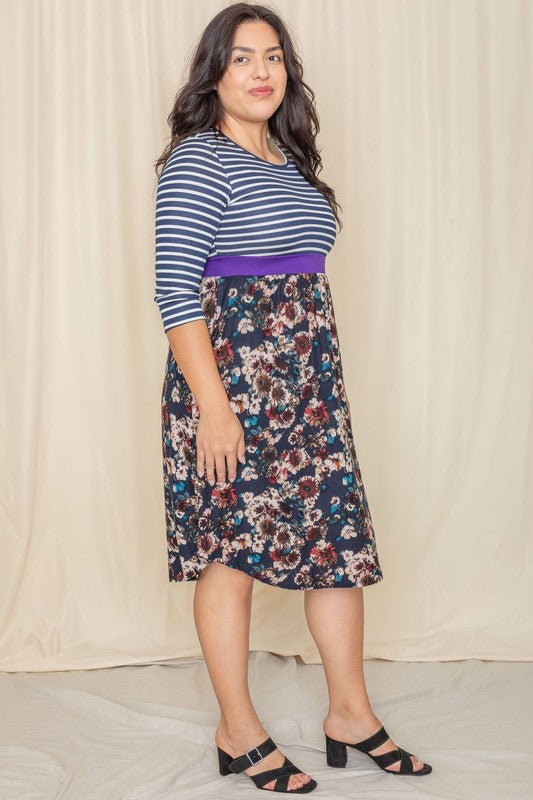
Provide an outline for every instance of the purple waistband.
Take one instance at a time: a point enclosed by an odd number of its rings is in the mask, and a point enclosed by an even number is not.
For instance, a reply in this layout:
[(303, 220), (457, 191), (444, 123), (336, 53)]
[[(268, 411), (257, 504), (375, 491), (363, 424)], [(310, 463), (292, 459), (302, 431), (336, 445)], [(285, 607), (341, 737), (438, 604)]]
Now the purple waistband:
[(260, 275), (294, 273), (325, 273), (325, 255), (321, 253), (295, 253), (291, 254), (264, 256), (232, 255), (220, 255), (211, 257), (206, 260), (203, 277), (220, 276), (253, 275)]

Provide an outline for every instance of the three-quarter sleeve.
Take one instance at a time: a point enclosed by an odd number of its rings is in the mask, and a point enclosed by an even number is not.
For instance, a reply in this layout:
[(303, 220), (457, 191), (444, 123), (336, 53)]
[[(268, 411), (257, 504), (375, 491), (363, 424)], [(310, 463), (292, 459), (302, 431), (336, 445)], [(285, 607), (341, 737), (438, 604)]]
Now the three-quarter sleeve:
[(159, 307), (165, 332), (174, 327), (193, 320), (205, 318), (199, 299), (199, 287), (207, 258), (210, 253), (226, 207), (231, 196), (231, 187), (226, 173), (213, 147), (199, 139), (192, 137), (182, 140), (171, 152), (158, 179), (155, 215), (155, 301)]

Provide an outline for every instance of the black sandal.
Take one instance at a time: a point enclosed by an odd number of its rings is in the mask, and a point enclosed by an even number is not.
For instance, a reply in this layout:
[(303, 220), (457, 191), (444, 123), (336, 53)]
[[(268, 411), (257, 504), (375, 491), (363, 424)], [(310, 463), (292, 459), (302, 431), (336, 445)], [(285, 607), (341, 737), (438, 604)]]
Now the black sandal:
[[(422, 768), (415, 770), (410, 756), (414, 755), (399, 747), (379, 755), (372, 755), (369, 751), (374, 749), (385, 743), (389, 737), (383, 725), (378, 731), (366, 739), (354, 744), (333, 739), (325, 733), (326, 745), (327, 764), (332, 767), (346, 767), (347, 759), (347, 746), (353, 747), (368, 755), (385, 771), (394, 775), (426, 775), (432, 771), (432, 767), (425, 762)], [(399, 760), (401, 761), (400, 769), (396, 772), (385, 768)]]
[[(292, 789), (288, 788), (289, 779), (291, 775), (301, 772), (286, 756), (283, 764), (279, 767), (267, 770), (259, 773), (248, 775), (254, 782), (258, 788), (262, 789), (269, 782), (276, 778), (275, 788), (264, 791), (275, 791), (294, 794), (311, 792), (317, 785), (316, 780), (310, 779), (303, 787)], [(238, 757), (233, 757), (217, 746), (220, 775), (226, 775), (241, 772), (253, 765), (260, 763), (268, 754), (274, 751), (277, 747), (272, 738), (268, 737), (265, 741)]]

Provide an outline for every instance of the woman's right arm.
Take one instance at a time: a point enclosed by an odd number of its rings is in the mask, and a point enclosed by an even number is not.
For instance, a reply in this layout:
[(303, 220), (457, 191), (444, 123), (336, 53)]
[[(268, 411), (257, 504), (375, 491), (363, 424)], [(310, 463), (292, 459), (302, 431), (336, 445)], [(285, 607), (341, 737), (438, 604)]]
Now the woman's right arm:
[(224, 482), (227, 461), (229, 482), (236, 479), (237, 457), (244, 464), (245, 450), (243, 427), (232, 410), (216, 364), (207, 322), (199, 297), (199, 287), (205, 264), (211, 250), (225, 210), (231, 197), (231, 186), (226, 173), (216, 153), (210, 145), (200, 138), (190, 137), (181, 141), (169, 155), (158, 181), (155, 220), (155, 300), (158, 305), (172, 352), (198, 405), (200, 416), (196, 432), (198, 474), (202, 476), (205, 470), (210, 485), (215, 483), (215, 469), (219, 484)]
[(202, 477), (205, 468), (207, 481), (213, 486), (215, 479), (215, 469), (218, 483), (225, 483), (226, 462), (229, 482), (235, 481), (237, 469), (237, 457), (241, 463), (245, 463), (245, 448), (244, 431), (238, 419), (232, 410), (214, 358), (211, 339), (206, 323), (202, 320), (196, 320), (170, 329), (167, 334), (172, 352), (198, 405), (200, 417), (196, 433), (197, 459), (197, 472)]

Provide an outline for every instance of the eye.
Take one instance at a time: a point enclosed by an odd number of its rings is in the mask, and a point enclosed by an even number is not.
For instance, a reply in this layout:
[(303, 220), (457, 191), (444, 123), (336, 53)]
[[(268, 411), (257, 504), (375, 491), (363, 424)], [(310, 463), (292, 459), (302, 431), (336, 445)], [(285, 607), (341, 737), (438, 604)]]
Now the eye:
[[(246, 57), (244, 56), (239, 56), (234, 59), (234, 63), (238, 63), (240, 60), (241, 59), (246, 59)], [(276, 58), (280, 61), (282, 60), (281, 56), (276, 54), (272, 54), (269, 58)]]

